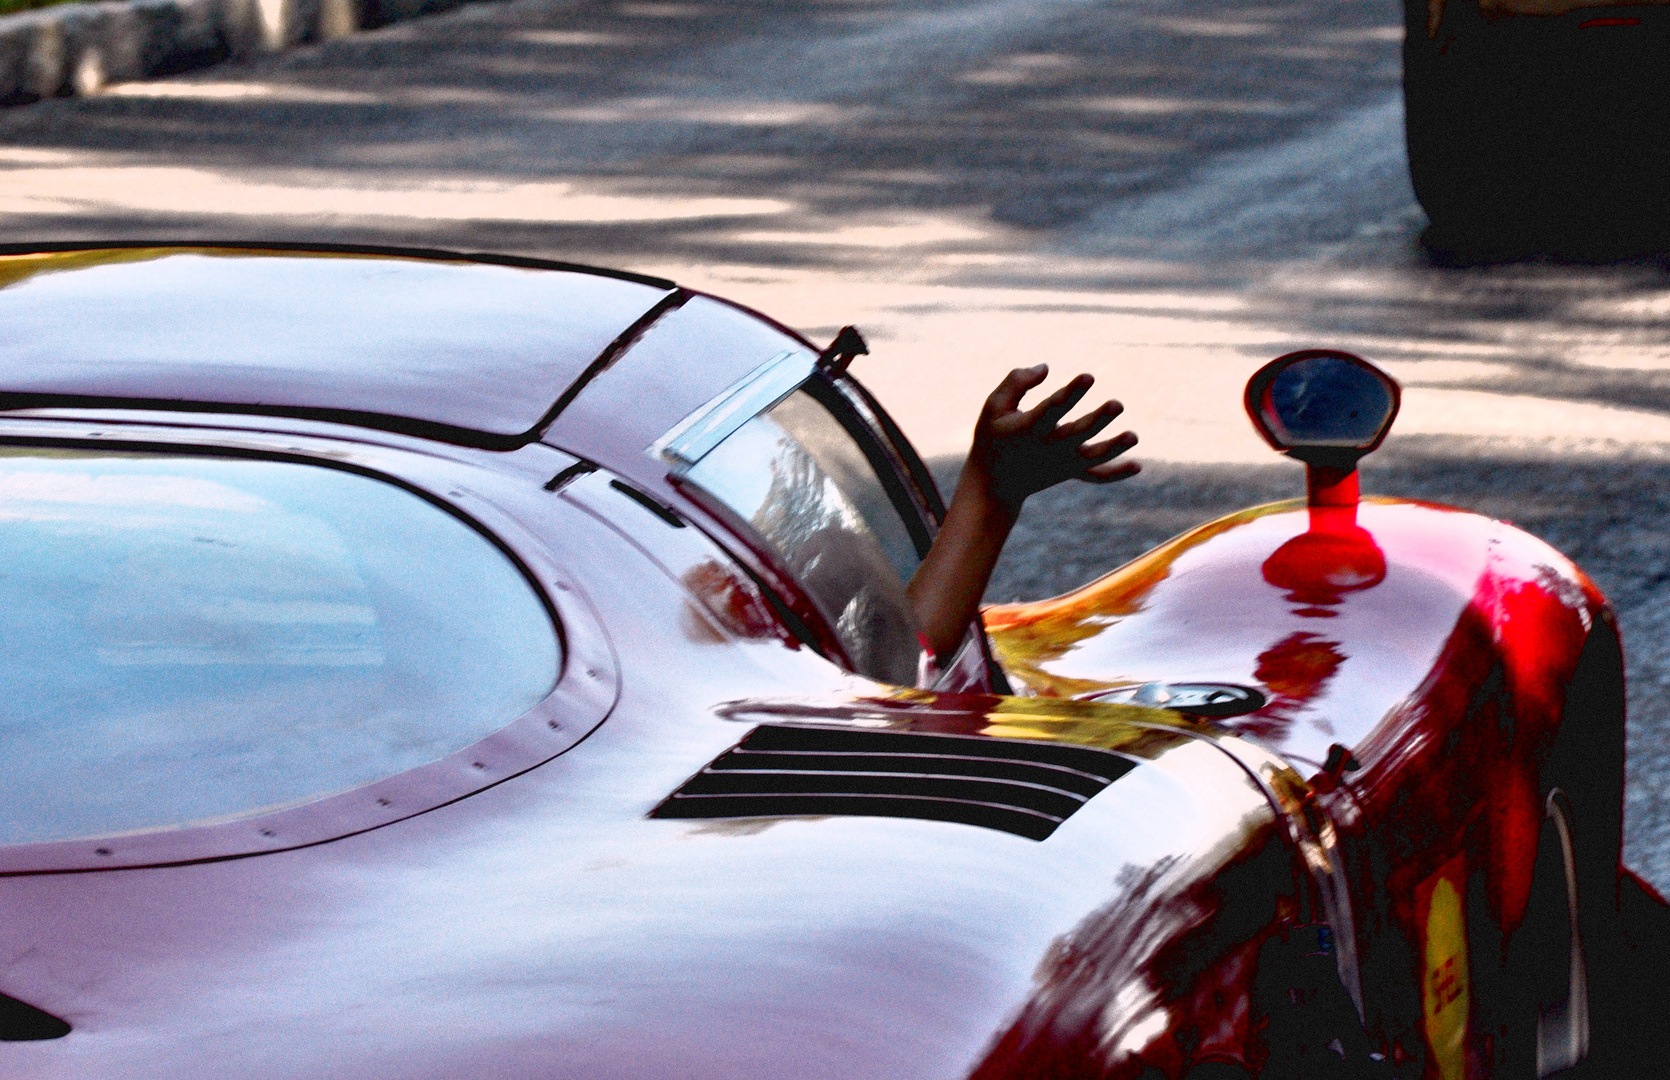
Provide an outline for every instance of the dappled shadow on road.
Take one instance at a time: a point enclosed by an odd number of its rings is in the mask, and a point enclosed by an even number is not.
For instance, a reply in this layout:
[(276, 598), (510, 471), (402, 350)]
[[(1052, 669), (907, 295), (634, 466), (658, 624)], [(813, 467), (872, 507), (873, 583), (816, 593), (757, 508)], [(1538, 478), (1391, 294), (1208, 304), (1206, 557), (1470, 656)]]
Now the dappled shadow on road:
[[(118, 87), (101, 99), (53, 101), (0, 113), (0, 239), (334, 240), (523, 253), (672, 273), (684, 268), (731, 267), (734, 282), (807, 274), (969, 289), (1049, 289), (1051, 300), (1150, 288), (1170, 320), (1222, 327), (1250, 359), (1276, 342), (1337, 345), (1426, 367), (1399, 375), (1477, 390), (1670, 411), (1670, 278), (1652, 261), (1591, 268), (1533, 262), (1458, 268), (1439, 266), (1414, 242), (1424, 223), (1407, 187), (1397, 95), (1399, 11), (1385, 0), (1226, 0), (1207, 11), (1166, 0), (722, 0), (517, 0), (491, 3), (180, 78)], [(816, 324), (913, 319), (924, 297), (904, 289), (887, 306), (820, 315)]]
[[(615, 263), (676, 256), (775, 265), (885, 266), (908, 244), (927, 251), (1005, 248), (1007, 232), (1066, 227), (1108, 203), (1175, 183), (1198, 156), (1274, 140), (1396, 79), (1388, 60), (1397, 29), (1384, 4), (1232, 0), (1205, 13), (1161, 1), (1029, 0), (864, 2), (857, 0), (533, 3), (479, 6), (160, 84), (131, 84), (97, 100), (48, 102), (0, 116), (6, 238), (158, 235), (319, 238), (325, 228), (344, 239), (563, 253), (579, 249)], [(532, 205), (523, 217), (471, 212), (480, 184), (572, 183), (584, 194), (778, 201), (777, 212), (675, 214), (603, 221)], [(314, 193), (348, 187), (432, 195), (433, 214), (411, 214), (393, 197), (387, 211), (319, 208)], [(99, 164), (133, 167), (121, 188), (87, 194), (53, 171)], [(911, 225), (927, 232), (911, 238), (842, 234), (843, 225)], [(166, 165), (196, 174), (146, 174)]]
[[(965, 333), (974, 352), (997, 338), (1055, 357), (1105, 350), (1127, 369), (1168, 366), (1178, 376), (1140, 373), (1188, 408), (1213, 352), (1212, 380), (1292, 347), (1331, 344), (1391, 363), (1412, 389), (1440, 391), (1455, 408), (1419, 431), (1478, 434), (1458, 404), (1488, 396), (1584, 406), (1590, 430), (1606, 425), (1605, 407), (1670, 417), (1670, 278), (1653, 260), (1591, 267), (1536, 261), (1459, 268), (1436, 265), (1415, 241), (1424, 223), (1404, 176), (1397, 84), (1398, 12), (1382, 0), (1227, 0), (1206, 12), (1164, 0), (597, 0), (573, 4), (517, 0), (473, 5), (446, 15), (158, 83), (130, 84), (96, 100), (48, 102), (0, 114), (0, 239), (336, 240), (534, 254), (666, 273), (738, 296), (819, 334), (848, 321), (887, 334), (931, 323), (943, 342)], [(831, 282), (887, 283), (856, 308)], [(1514, 433), (1498, 414), (1492, 433)]]
[(1378, 360), (1438, 361), (1404, 367), (1398, 373), (1408, 383), (1670, 414), (1670, 275), (1658, 259), (1633, 259), (1598, 266), (1545, 259), (1452, 269), (1423, 262), (1409, 238), (1399, 238), (1400, 252), (1364, 251), (1307, 265), (1293, 265), (1270, 277), (1258, 289), (1260, 317), (1309, 327), (1318, 337), (1358, 349)]

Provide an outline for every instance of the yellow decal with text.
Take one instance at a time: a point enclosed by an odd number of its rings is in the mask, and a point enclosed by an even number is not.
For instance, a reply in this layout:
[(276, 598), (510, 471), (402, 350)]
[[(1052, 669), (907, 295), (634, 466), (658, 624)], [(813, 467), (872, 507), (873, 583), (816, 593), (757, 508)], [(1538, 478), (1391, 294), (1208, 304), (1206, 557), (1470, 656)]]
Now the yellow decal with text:
[(1463, 1080), (1470, 1002), (1466, 935), (1462, 893), (1465, 879), (1465, 863), (1460, 855), (1440, 868), (1419, 890), (1424, 911), (1424, 976), (1422, 990), (1424, 1029), (1439, 1080)]

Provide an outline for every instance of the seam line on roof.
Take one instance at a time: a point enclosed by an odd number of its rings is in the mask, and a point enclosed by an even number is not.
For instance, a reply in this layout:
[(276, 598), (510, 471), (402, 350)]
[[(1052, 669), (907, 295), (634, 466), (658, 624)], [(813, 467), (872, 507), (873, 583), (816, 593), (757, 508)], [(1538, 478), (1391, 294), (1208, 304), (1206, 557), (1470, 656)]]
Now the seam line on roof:
[(682, 288), (676, 287), (641, 316), (602, 351), (563, 392), (548, 412), (523, 438), (524, 442), (536, 441), (555, 423), (562, 413), (594, 379), (609, 369), (657, 322), (665, 315), (683, 306), (694, 294)]
[(671, 290), (599, 354), (532, 429), (516, 434), (499, 434), (433, 421), (370, 411), (308, 406), (284, 406), (137, 397), (0, 391), (0, 412), (55, 408), (78, 408), (255, 415), (336, 423), (494, 451), (512, 451), (535, 441), (592, 378), (608, 368), (658, 318), (693, 296), (667, 279), (574, 263), (520, 256), (380, 245), (263, 241), (202, 242), (147, 240), (100, 243), (58, 242), (0, 244), (0, 256), (118, 250), (170, 249), (182, 252), (251, 251), (283, 253), (363, 255), (469, 262), (518, 268), (571, 271)]

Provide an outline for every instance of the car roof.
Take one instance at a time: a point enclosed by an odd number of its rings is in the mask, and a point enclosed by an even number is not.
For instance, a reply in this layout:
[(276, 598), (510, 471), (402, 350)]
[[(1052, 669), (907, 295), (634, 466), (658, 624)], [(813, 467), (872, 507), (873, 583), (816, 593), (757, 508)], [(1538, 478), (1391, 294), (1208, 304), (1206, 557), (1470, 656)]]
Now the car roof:
[(557, 405), (677, 292), (670, 281), (561, 263), (403, 249), (175, 245), (19, 251), (0, 248), (0, 409), (87, 406), (232, 411), (338, 420), (489, 447), (516, 446), (534, 437)]

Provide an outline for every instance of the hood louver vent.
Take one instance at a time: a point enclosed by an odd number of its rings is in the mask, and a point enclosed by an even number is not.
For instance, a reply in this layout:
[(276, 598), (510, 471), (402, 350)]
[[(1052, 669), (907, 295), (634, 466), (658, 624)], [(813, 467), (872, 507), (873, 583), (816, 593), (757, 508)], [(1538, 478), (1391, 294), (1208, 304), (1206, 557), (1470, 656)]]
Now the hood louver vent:
[(71, 1026), (58, 1018), (28, 1004), (4, 994), (0, 994), (0, 1041), (35, 1041), (61, 1038), (71, 1032)]
[(655, 818), (716, 818), (786, 816), (883, 816), (948, 821), (995, 829), (1041, 841), (1090, 798), (1134, 767), (1134, 762), (1109, 750), (1053, 743), (900, 732), (772, 725), (759, 727), (685, 783), (650, 814)]

